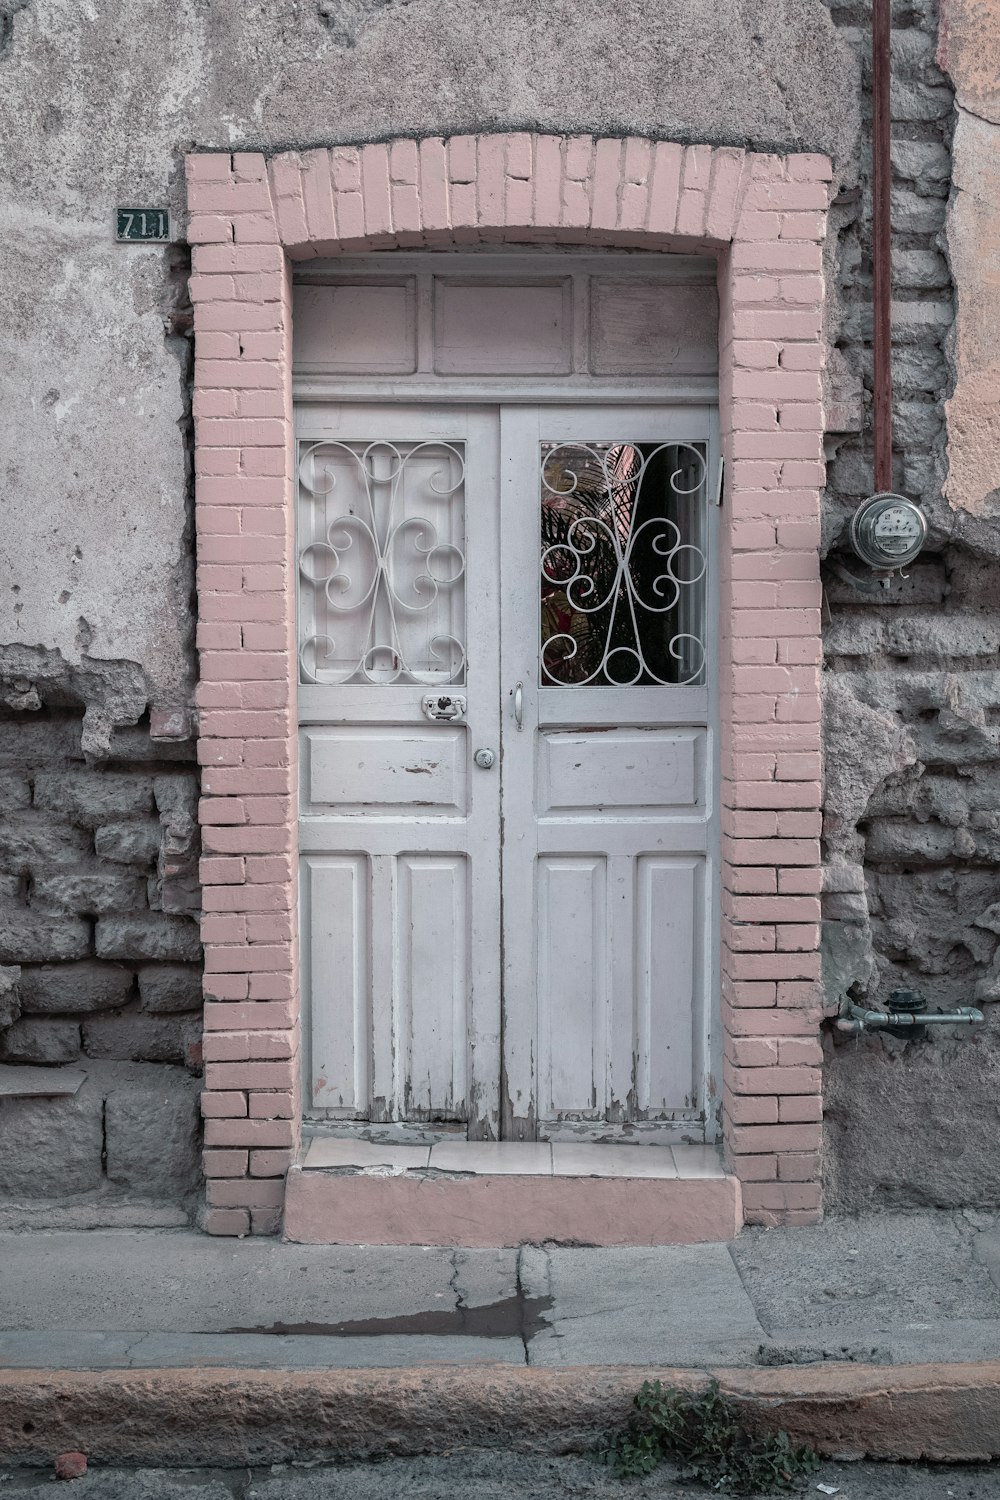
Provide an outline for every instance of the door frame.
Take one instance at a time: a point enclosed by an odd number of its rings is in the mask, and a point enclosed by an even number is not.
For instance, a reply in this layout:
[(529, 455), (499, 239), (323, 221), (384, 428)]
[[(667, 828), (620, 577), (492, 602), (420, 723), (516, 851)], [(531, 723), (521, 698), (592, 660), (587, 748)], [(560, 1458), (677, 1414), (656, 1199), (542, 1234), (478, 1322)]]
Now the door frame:
[(821, 373), (824, 361), (822, 248), (833, 167), (826, 157), (652, 141), (514, 133), (390, 142), (276, 155), (197, 151), (186, 158), (195, 336), (195, 503), (199, 550), (199, 758), (204, 774), (200, 816), (204, 853), (206, 1230), (220, 1234), (273, 1233), (280, 1224), (285, 1175), (299, 1147), (302, 1116), (299, 1088), (300, 994), (296, 918), (294, 526), (291, 372), (291, 263), (323, 255), (503, 242), (704, 253), (717, 257), (720, 304), (720, 415), (726, 484), (720, 555), (721, 597), (722, 1020), (726, 1051), (720, 1097), (727, 1163), (742, 1181), (745, 1217), (753, 1223), (811, 1222), (821, 1214), (821, 1124), (819, 922), (821, 800), (819, 498), (824, 479)]

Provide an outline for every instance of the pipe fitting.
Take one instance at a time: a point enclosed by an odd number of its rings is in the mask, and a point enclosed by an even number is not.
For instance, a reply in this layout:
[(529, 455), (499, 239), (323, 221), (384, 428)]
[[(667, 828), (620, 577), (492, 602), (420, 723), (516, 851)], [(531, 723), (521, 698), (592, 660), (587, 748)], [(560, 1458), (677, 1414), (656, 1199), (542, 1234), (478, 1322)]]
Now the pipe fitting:
[(963, 1007), (951, 1012), (897, 1011), (868, 1010), (850, 1002), (847, 1014), (840, 1015), (835, 1022), (835, 1028), (842, 1032), (857, 1034), (873, 1031), (885, 1031), (918, 1034), (920, 1028), (930, 1025), (967, 1025), (980, 1024), (985, 1021), (985, 1013), (973, 1007)]

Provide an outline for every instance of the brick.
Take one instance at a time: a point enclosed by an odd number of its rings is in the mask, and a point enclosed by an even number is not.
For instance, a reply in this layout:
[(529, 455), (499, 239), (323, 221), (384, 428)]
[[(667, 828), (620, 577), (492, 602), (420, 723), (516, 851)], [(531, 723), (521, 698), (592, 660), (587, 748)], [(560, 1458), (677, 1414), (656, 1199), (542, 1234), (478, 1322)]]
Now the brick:
[(741, 1069), (727, 1065), (724, 1076), (735, 1094), (784, 1095), (817, 1094), (820, 1087), (820, 1075), (818, 1070), (802, 1067), (760, 1067)]
[(266, 1119), (290, 1119), (294, 1117), (294, 1097), (291, 1091), (264, 1092), (256, 1091), (250, 1095), (250, 1115), (255, 1118)]
[(252, 1177), (267, 1178), (279, 1177), (284, 1178), (292, 1161), (292, 1152), (288, 1150), (265, 1150), (254, 1150), (250, 1154), (250, 1173)]
[(221, 1209), (215, 1208), (206, 1213), (204, 1217), (204, 1227), (207, 1233), (214, 1235), (243, 1237), (250, 1232), (250, 1214), (244, 1209)]
[(821, 1186), (817, 1183), (790, 1183), (749, 1183), (743, 1190), (744, 1211), (750, 1213), (763, 1209), (781, 1213), (787, 1209), (818, 1210), (821, 1206)]
[(284, 1197), (284, 1179), (256, 1179), (241, 1178), (237, 1179), (210, 1179), (207, 1184), (207, 1202), (214, 1207), (281, 1207)]
[(792, 1095), (778, 1098), (778, 1117), (780, 1123), (785, 1124), (817, 1122), (823, 1120), (823, 1109), (822, 1100), (818, 1093), (813, 1095)]
[(247, 1095), (243, 1091), (209, 1092), (205, 1091), (201, 1096), (201, 1110), (204, 1118), (232, 1118), (247, 1117)]
[(729, 1137), (730, 1149), (737, 1154), (762, 1152), (815, 1151), (820, 1148), (822, 1139), (821, 1127), (815, 1124), (798, 1124), (792, 1125), (758, 1126), (735, 1127)]
[(262, 1062), (245, 1061), (234, 1063), (208, 1063), (205, 1068), (205, 1080), (206, 1088), (213, 1091), (217, 1090), (265, 1088), (287, 1089), (294, 1082), (295, 1070), (292, 1061), (276, 1061)]
[(203, 1152), (202, 1161), (204, 1175), (209, 1178), (241, 1178), (246, 1176), (248, 1168), (248, 1151), (238, 1149), (210, 1149)]
[(244, 1030), (257, 1029), (274, 1031), (292, 1026), (293, 1016), (291, 1005), (282, 1002), (245, 1004), (210, 1003), (205, 1007), (204, 1024), (206, 1030)]
[[(205, 1146), (246, 1146), (256, 1148), (292, 1147), (295, 1143), (292, 1121), (283, 1119), (263, 1119), (252, 1118), (243, 1120), (235, 1119), (207, 1119), (205, 1125)], [(805, 1144), (801, 1149), (810, 1149), (816, 1147), (814, 1142), (811, 1147)], [(793, 1142), (786, 1149), (797, 1149)]]

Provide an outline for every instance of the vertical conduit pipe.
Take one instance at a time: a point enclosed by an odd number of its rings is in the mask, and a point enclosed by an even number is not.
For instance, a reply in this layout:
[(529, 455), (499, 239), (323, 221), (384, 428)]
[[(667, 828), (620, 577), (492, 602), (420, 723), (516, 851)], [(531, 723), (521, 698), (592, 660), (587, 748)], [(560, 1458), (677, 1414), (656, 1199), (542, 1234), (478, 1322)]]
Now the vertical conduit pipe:
[(891, 246), (891, 117), (890, 94), (891, 68), (891, 0), (873, 0), (872, 19), (872, 116), (873, 196), (873, 370), (875, 489), (879, 492), (892, 491)]

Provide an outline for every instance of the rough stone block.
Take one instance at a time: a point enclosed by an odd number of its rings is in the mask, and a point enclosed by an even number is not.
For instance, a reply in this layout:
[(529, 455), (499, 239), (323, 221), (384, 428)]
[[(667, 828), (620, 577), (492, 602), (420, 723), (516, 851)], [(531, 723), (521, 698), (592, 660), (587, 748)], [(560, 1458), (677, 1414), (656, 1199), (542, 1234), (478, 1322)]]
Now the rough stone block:
[(116, 965), (93, 962), (62, 964), (23, 969), (21, 986), (22, 1008), (25, 1013), (83, 1013), (119, 1008), (128, 1003), (133, 984), (133, 975), (130, 970)]
[(85, 827), (95, 827), (117, 818), (139, 817), (153, 810), (151, 781), (147, 776), (95, 771), (43, 772), (35, 778), (34, 806), (56, 812)]
[(71, 1021), (30, 1018), (18, 1020), (7, 1030), (0, 1042), (0, 1054), (5, 1061), (40, 1064), (58, 1064), (77, 1060), (80, 1055), (80, 1026)]
[(17, 966), (0, 966), (0, 1029), (11, 1026), (18, 1018), (21, 1013), (20, 978), (22, 970)]
[(50, 1198), (65, 1200), (98, 1188), (102, 1183), (103, 1093), (95, 1080), (89, 1076), (73, 1096), (38, 1098), (19, 1098), (0, 1100), (0, 1137), (4, 1144), (0, 1156), (0, 1195), (15, 1201)]
[(12, 814), (0, 820), (0, 860), (8, 872), (29, 873), (36, 868), (77, 862), (89, 853), (89, 837), (80, 829), (70, 827), (34, 812)]
[(162, 1017), (126, 1013), (119, 1015), (91, 1019), (83, 1023), (83, 1048), (87, 1056), (124, 1061), (166, 1063), (185, 1065), (190, 1049), (199, 1042), (201, 1034), (200, 1022), (194, 1018)]
[(107, 1175), (112, 1183), (128, 1188), (144, 1197), (176, 1197), (193, 1189), (199, 1181), (199, 1081), (181, 1069), (151, 1065), (135, 1065), (118, 1071), (114, 1084), (108, 1087), (105, 1113), (106, 1129)]
[(946, 196), (951, 174), (950, 154), (941, 142), (897, 139), (892, 142), (891, 157), (893, 171), (899, 177), (919, 184), (925, 192), (931, 183)]
[(99, 957), (111, 959), (142, 960), (197, 961), (202, 953), (196, 925), (188, 919), (150, 912), (140, 916), (106, 917), (99, 920), (96, 929), (96, 948)]
[(47, 915), (23, 908), (0, 908), (0, 962), (24, 963), (79, 959), (89, 955), (91, 941), (90, 924), (79, 917)]
[(202, 971), (200, 967), (175, 964), (164, 964), (153, 967), (143, 967), (138, 974), (141, 1010), (153, 1014), (192, 1011), (201, 1009), (203, 1003), (202, 984)]
[(0, 812), (7, 813), (29, 807), (31, 802), (31, 788), (27, 776), (16, 772), (2, 772), (0, 776)]
[(115, 862), (146, 868), (155, 862), (159, 852), (162, 835), (160, 824), (153, 822), (128, 822), (110, 824), (97, 828), (95, 834), (95, 848), (99, 857)]
[(36, 877), (32, 892), (32, 906), (74, 912), (84, 915), (96, 916), (140, 910), (145, 907), (145, 883), (142, 878), (123, 873), (94, 870), (86, 872), (66, 871)]
[(196, 822), (199, 791), (198, 777), (188, 772), (170, 775), (158, 775), (153, 778), (153, 791), (156, 807), (161, 815), (170, 818), (177, 815), (185, 816)]

